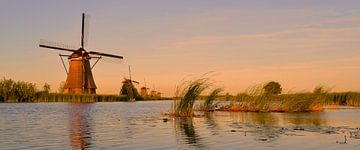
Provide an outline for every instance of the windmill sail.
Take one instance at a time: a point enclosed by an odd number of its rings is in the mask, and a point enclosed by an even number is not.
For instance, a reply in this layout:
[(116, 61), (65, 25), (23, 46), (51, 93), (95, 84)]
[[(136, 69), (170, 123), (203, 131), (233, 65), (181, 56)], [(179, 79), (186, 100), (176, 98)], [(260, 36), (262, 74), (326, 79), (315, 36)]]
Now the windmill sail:
[(77, 50), (75, 50), (76, 48), (72, 46), (67, 45), (59, 43), (46, 40), (42, 39), (39, 42), (39, 47), (47, 48), (52, 49), (66, 51), (70, 52), (74, 52)]
[[(83, 12), (82, 17), (82, 23), (80, 48), (76, 49), (72, 47), (66, 45), (48, 41), (44, 40), (41, 40), (39, 46), (45, 48), (66, 51), (73, 53), (68, 57), (69, 61), (69, 70), (67, 74), (67, 79), (64, 88), (64, 93), (74, 93), (81, 94), (79, 93), (96, 94), (96, 87), (92, 72), (92, 67), (90, 67), (90, 62), (91, 58), (101, 58), (105, 57), (119, 59), (123, 59), (123, 57), (121, 56), (94, 51), (87, 52), (84, 47), (86, 44), (87, 35), (86, 27), (86, 23), (88, 20), (86, 16)], [(90, 56), (90, 54), (93, 55), (99, 55), (95, 57)]]

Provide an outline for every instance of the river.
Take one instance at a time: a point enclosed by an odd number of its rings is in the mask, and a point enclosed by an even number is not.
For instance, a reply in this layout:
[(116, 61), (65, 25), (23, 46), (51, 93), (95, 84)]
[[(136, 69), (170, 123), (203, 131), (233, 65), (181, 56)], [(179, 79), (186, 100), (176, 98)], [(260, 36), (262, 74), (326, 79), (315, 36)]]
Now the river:
[(342, 107), (338, 109), (330, 109), (322, 112), (304, 113), (262, 113), (240, 112), (220, 112), (204, 113), (198, 112), (203, 117), (187, 118), (172, 118), (162, 114), (170, 110), (172, 101), (149, 101), (145, 102), (117, 102), (95, 103), (0, 103), (0, 149), (275, 149), (360, 149), (360, 107)]

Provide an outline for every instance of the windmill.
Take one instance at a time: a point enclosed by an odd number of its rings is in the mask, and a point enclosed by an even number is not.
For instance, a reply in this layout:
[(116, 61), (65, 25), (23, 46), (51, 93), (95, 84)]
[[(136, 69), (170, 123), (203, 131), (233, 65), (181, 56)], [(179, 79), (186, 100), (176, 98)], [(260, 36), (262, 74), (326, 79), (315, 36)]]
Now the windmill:
[[(62, 60), (67, 76), (66, 82), (64, 86), (64, 93), (74, 93), (78, 94), (82, 93), (87, 94), (96, 94), (96, 87), (94, 79), (92, 73), (92, 69), (101, 58), (106, 57), (118, 59), (123, 59), (123, 57), (121, 56), (110, 54), (94, 51), (89, 51), (85, 50), (84, 46), (85, 30), (85, 15), (83, 12), (82, 17), (81, 43), (81, 47), (77, 49), (73, 48), (63, 45), (44, 41), (40, 41), (39, 46), (43, 48), (55, 49), (56, 50), (70, 52), (73, 54), (69, 55), (64, 55), (58, 54)], [(64, 62), (62, 58), (63, 56), (67, 56), (69, 61), (69, 69), (67, 70)], [(98, 60), (90, 67), (90, 59), (95, 58)]]
[(134, 83), (139, 84), (139, 82), (134, 80), (132, 80), (131, 73), (131, 68), (129, 64), (129, 78), (124, 77), (124, 79), (123, 83), (132, 83), (130, 84)]
[(151, 89), (146, 86), (146, 82), (144, 78), (144, 85), (145, 86), (141, 87), (140, 95), (143, 97), (149, 96), (148, 95), (148, 90)]

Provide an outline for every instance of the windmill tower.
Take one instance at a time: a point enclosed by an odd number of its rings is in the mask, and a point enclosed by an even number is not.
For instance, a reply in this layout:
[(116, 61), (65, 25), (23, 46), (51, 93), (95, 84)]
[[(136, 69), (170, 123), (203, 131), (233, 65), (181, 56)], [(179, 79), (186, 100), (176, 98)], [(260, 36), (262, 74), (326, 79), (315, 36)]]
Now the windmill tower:
[(146, 87), (146, 82), (144, 78), (144, 85), (145, 86), (141, 87), (140, 95), (143, 97), (144, 97), (148, 96), (148, 92), (149, 88)]
[(139, 82), (134, 80), (132, 80), (131, 73), (131, 69), (130, 64), (128, 70), (129, 68), (129, 78), (125, 78), (127, 77), (123, 76), (124, 77), (124, 81), (121, 82), (123, 83), (130, 83), (130, 84), (134, 83), (139, 84)]
[[(94, 79), (92, 73), (93, 68), (99, 60), (103, 57), (109, 57), (117, 59), (123, 59), (123, 57), (115, 55), (109, 54), (93, 51), (86, 51), (84, 47), (85, 29), (84, 30), (85, 22), (85, 15), (83, 12), (82, 17), (81, 47), (77, 50), (63, 45), (50, 42), (46, 41), (40, 41), (39, 47), (52, 49), (69, 52), (73, 53), (70, 55), (63, 55), (59, 54), (60, 58), (62, 59), (62, 56), (67, 56), (69, 61), (69, 68), (67, 71), (64, 61), (62, 60), (67, 76), (66, 82), (64, 86), (64, 93), (71, 93), (82, 94), (80, 93), (89, 94), (96, 94), (96, 87)], [(90, 68), (90, 60), (95, 57), (98, 60)]]

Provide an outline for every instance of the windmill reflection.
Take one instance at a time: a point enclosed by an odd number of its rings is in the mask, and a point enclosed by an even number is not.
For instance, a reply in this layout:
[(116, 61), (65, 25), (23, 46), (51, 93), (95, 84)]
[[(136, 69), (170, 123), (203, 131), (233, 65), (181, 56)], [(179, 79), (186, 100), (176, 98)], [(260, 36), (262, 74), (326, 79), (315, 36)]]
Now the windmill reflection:
[(196, 132), (194, 128), (193, 122), (193, 118), (175, 118), (175, 123), (174, 128), (176, 132), (176, 135), (181, 135), (179, 136), (183, 139), (179, 139), (189, 145), (193, 146), (197, 148), (202, 148), (206, 147), (202, 144), (201, 143), (201, 138)]
[(89, 114), (91, 110), (91, 105), (93, 104), (80, 104), (73, 103), (69, 104), (69, 128), (71, 144), (74, 150), (75, 149), (85, 149), (90, 147), (91, 145), (91, 130), (92, 132), (90, 121), (91, 117)]

